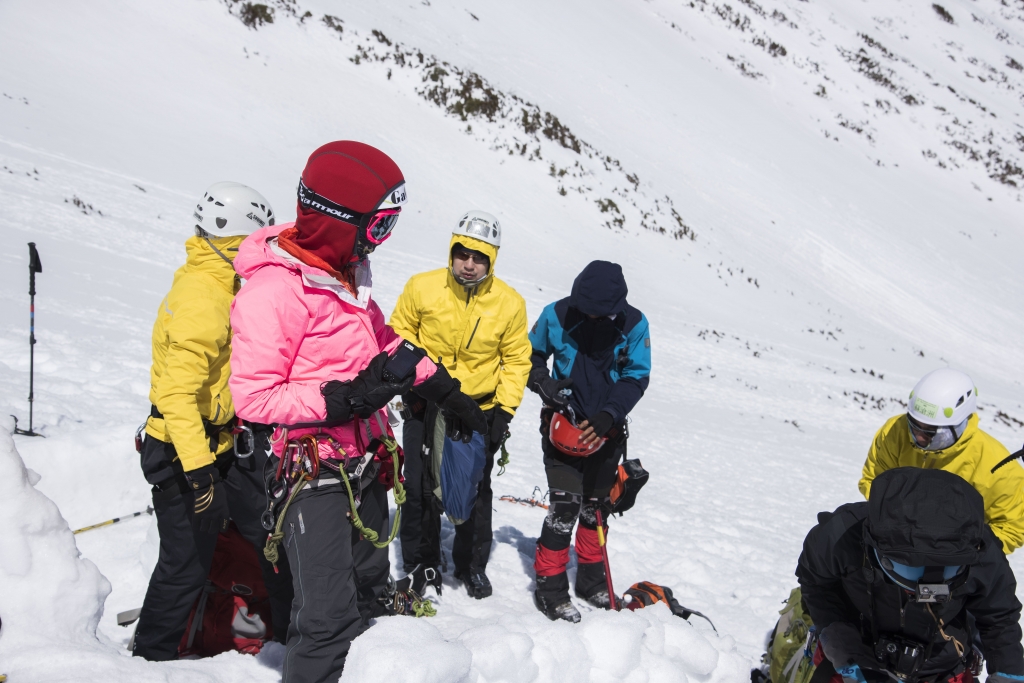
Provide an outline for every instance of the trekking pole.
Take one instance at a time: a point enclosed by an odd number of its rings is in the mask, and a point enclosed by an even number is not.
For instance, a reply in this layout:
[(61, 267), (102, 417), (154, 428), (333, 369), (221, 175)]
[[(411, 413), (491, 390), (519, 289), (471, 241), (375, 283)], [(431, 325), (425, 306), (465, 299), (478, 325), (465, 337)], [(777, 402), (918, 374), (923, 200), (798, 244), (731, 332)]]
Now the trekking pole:
[(25, 430), (17, 427), (17, 420), (15, 416), (15, 434), (30, 436), (44, 436), (33, 431), (34, 373), (34, 346), (36, 342), (34, 335), (34, 318), (35, 274), (42, 272), (41, 262), (34, 242), (29, 242), (29, 271), (30, 277), (29, 284), (30, 306), (30, 389), (28, 398), (30, 412), (29, 429)]
[(599, 546), (601, 547), (609, 595), (609, 609), (613, 609), (619, 611), (620, 607), (619, 602), (614, 592), (607, 547), (602, 517), (600, 509), (595, 510), (597, 525), (597, 530)]
[(152, 515), (154, 513), (154, 509), (152, 506), (148, 506), (145, 511), (140, 511), (121, 517), (115, 518), (96, 524), (75, 530), (72, 534), (78, 534), (86, 531), (108, 526), (140, 516), (144, 514), (148, 514)]

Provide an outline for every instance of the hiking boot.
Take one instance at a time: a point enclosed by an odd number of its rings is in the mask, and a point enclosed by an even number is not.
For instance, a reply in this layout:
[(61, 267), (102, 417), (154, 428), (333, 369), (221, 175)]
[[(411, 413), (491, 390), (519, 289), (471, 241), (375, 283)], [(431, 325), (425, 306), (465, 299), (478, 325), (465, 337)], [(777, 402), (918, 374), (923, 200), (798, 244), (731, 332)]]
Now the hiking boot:
[(544, 597), (540, 593), (534, 592), (534, 601), (537, 608), (552, 621), (563, 620), (573, 623), (579, 623), (581, 620), (581, 614), (572, 603), (567, 595), (558, 602), (551, 601)]
[(607, 579), (603, 563), (581, 563), (578, 565), (575, 586), (575, 595), (599, 609), (612, 609), (607, 586)]
[(608, 590), (604, 588), (586, 596), (579, 591), (575, 591), (577, 596), (593, 606), (600, 609), (613, 609), (613, 608), (610, 602)]
[(470, 596), (476, 599), (482, 599), (491, 596), (493, 591), (492, 586), (488, 578), (484, 572), (456, 571), (454, 575), (457, 580), (461, 581), (466, 588)]
[(568, 589), (568, 579), (565, 571), (553, 576), (536, 576), (536, 582), (537, 588), (534, 594), (534, 601), (537, 608), (551, 620), (564, 620), (577, 624), (581, 619), (581, 615), (570, 600)]
[(399, 580), (396, 587), (398, 592), (408, 592), (410, 589), (419, 596), (423, 596), (427, 586), (433, 587), (437, 595), (441, 595), (443, 586), (442, 582), (442, 578), (440, 570), (434, 567), (424, 567), (421, 563), (408, 573), (407, 576)]

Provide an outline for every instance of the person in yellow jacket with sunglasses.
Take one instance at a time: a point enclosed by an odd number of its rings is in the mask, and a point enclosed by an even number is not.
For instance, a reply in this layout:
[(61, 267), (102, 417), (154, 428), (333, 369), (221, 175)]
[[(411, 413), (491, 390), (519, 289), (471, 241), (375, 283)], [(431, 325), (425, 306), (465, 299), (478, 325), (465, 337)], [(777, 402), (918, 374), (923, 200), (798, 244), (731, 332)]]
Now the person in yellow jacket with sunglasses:
[(160, 553), (145, 597), (133, 643), (133, 654), (152, 661), (175, 660), (191, 609), (209, 577), (217, 536), (232, 519), (241, 532), (257, 549), (271, 601), (274, 637), (283, 641), (287, 631), (292, 590), (287, 566), (277, 575), (263, 558), (262, 549), (266, 534), (259, 520), (266, 503), (263, 471), (268, 453), (250, 441), (247, 453), (235, 453), (232, 430), (236, 422), (229, 386), (231, 344), (230, 309), (240, 284), (231, 263), (246, 235), (274, 221), (273, 209), (261, 194), (240, 183), (222, 182), (210, 186), (196, 206), (186, 247), (187, 262), (176, 271), (170, 291), (159, 306), (152, 336), (151, 407), (140, 452), (142, 470), (152, 488), (153, 504), (160, 536)]
[(1000, 442), (980, 428), (977, 412), (977, 390), (970, 376), (958, 370), (943, 368), (924, 375), (910, 394), (907, 412), (889, 419), (877, 433), (868, 454), (858, 488), (866, 498), (870, 497), (872, 482), (881, 472), (899, 467), (913, 467), (944, 470), (958, 475), (969, 483), (983, 496), (986, 519), (1007, 554), (1024, 545), (1024, 468), (1015, 460), (997, 467), (1008, 455), (1008, 451)]
[[(461, 390), (475, 400), (488, 418), (488, 432), (481, 443), (483, 467), (470, 517), (457, 526), (452, 552), (456, 578), (465, 585), (470, 595), (478, 599), (491, 595), (493, 589), (485, 573), (492, 540), (491, 515), (491, 473), (495, 458), (522, 398), (531, 366), (532, 349), (528, 336), (525, 300), (510, 286), (493, 275), (501, 240), (501, 226), (493, 214), (471, 210), (460, 219), (450, 239), (448, 267), (412, 276), (398, 300), (389, 323), (399, 335), (425, 349), (428, 355), (461, 382)], [(407, 501), (403, 511), (401, 535), (404, 575), (399, 581), (399, 589), (421, 593), (427, 584), (441, 590), (440, 507), (432, 491), (442, 485), (433, 481), (422, 451), (424, 442), (432, 444), (431, 408), (413, 393), (403, 397), (403, 437)], [(450, 502), (443, 502), (444, 510), (451, 516)]]

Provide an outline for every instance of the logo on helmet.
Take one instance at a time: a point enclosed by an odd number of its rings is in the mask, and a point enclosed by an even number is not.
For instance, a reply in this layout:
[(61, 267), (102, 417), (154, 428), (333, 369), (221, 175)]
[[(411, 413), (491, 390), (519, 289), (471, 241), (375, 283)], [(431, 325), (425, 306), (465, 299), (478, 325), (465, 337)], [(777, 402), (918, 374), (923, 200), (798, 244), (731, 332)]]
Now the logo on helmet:
[(919, 398), (914, 401), (914, 410), (922, 415), (930, 418), (934, 418), (938, 411), (938, 406)]
[(257, 223), (261, 228), (265, 226), (265, 221), (263, 220), (253, 212), (250, 212), (247, 216), (247, 218)]
[(334, 216), (340, 219), (349, 219), (353, 217), (353, 215), (327, 206), (314, 200), (302, 197), (301, 202), (319, 212)]

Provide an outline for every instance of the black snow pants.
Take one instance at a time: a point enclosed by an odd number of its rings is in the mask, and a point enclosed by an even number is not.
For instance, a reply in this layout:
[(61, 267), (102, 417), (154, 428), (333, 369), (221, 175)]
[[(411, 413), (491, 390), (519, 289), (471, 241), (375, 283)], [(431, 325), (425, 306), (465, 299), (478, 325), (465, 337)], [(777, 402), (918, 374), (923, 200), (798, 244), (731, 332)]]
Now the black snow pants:
[[(388, 582), (390, 571), (388, 549), (376, 549), (369, 541), (363, 540), (348, 521), (349, 503), (343, 482), (330, 474), (323, 474), (299, 493), (288, 508), (283, 527), (285, 552), (292, 570), (294, 597), (283, 669), (283, 683), (317, 683), (337, 681), (343, 670), (352, 640), (366, 629), (371, 618), (385, 614), (384, 606), (378, 601)], [(376, 530), (384, 540), (390, 532), (386, 488), (376, 480), (363, 491), (359, 514), (365, 526)]]
[[(216, 535), (195, 533), (192, 524), (194, 505), (193, 494), (187, 485), (173, 445), (146, 435), (141, 455), (142, 470), (153, 485), (153, 502), (160, 538), (159, 557), (151, 577), (134, 639), (133, 654), (152, 661), (174, 660), (186, 627), (189, 614), (209, 575), (216, 542)], [(216, 464), (225, 483), (231, 517), (243, 536), (255, 546), (270, 599), (275, 639), (283, 641), (287, 631), (292, 594), (291, 578), (286, 562), (279, 562), (279, 574), (264, 558), (262, 552), (267, 533), (261, 525), (260, 517), (266, 507), (263, 472), (268, 460), (267, 451), (258, 448), (250, 458), (239, 459), (230, 451), (219, 456)], [(158, 482), (153, 481), (154, 476), (163, 476), (172, 471), (173, 475)]]
[[(441, 567), (441, 544), (440, 540), (442, 505), (433, 494), (434, 485), (429, 470), (429, 462), (425, 462), (421, 449), (425, 438), (433, 439), (424, 416), (433, 413), (423, 399), (406, 394), (402, 400), (409, 409), (404, 415), (403, 431), (404, 471), (407, 500), (402, 512), (401, 537), (403, 569), (408, 573), (418, 565), (435, 568)], [(483, 476), (478, 486), (478, 496), (470, 518), (455, 528), (452, 555), (455, 573), (484, 573), (489, 559), (493, 538), (492, 521), (492, 489), (491, 480), (495, 451), (488, 454)], [(489, 425), (494, 408), (484, 412)]]
[(576, 537), (577, 565), (576, 592), (583, 598), (605, 587), (606, 579), (601, 552), (597, 542), (597, 510), (601, 510), (603, 525), (607, 530), (610, 491), (616, 480), (618, 464), (626, 452), (626, 437), (623, 433), (609, 439), (601, 449), (586, 457), (570, 456), (559, 451), (550, 443), (547, 426), (552, 414), (546, 409), (541, 416), (542, 452), (549, 489), (549, 507), (538, 542), (535, 567), (538, 576), (548, 577), (543, 587), (538, 582), (538, 592), (554, 603), (567, 596), (569, 583), (565, 573), (573, 529), (579, 524)]

